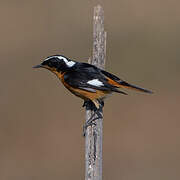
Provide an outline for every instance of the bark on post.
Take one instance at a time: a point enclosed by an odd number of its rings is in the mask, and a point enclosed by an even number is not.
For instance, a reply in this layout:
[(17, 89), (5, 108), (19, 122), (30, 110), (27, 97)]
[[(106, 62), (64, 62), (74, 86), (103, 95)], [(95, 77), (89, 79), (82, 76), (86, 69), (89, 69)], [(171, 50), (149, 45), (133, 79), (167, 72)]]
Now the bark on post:
[[(87, 132), (86, 130), (85, 145), (85, 180), (102, 180), (102, 138), (103, 134), (102, 131), (102, 127), (103, 119), (97, 119), (96, 122), (96, 127), (95, 125), (88, 127)], [(98, 5), (94, 7), (93, 28), (93, 57), (88, 62), (102, 69), (106, 68), (105, 67), (106, 44), (106, 33), (104, 30), (104, 13), (103, 8), (99, 5)], [(91, 117), (92, 113), (90, 110), (86, 110), (86, 121)]]

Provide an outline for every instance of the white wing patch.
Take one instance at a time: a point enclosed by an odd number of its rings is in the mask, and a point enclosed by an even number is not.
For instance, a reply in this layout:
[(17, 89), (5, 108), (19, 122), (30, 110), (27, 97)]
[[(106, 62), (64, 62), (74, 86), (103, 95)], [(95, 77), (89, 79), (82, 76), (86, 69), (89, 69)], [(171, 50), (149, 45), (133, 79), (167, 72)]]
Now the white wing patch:
[(104, 85), (102, 82), (97, 79), (94, 79), (89, 81), (86, 83), (94, 86), (100, 87)]

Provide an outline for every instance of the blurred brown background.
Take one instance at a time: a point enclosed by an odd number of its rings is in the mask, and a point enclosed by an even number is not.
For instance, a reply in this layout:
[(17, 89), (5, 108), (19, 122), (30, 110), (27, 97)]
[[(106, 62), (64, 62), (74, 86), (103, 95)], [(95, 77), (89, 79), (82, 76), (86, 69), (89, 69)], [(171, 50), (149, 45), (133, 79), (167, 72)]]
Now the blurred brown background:
[[(82, 127), (85, 115), (81, 100), (72, 95), (62, 86), (54, 75), (44, 70), (35, 70), (31, 67), (37, 64), (47, 56), (55, 54), (63, 54), (74, 59), (87, 62), (92, 52), (92, 14), (95, 1), (87, 0), (74, 1), (58, 0), (33, 0), (29, 1), (15, 0), (1, 0), (0, 7), (0, 74), (0, 115), (0, 180), (57, 180), (84, 179), (84, 140), (82, 136)], [(180, 180), (180, 97), (179, 93), (180, 89), (180, 49), (180, 2), (175, 0), (129, 0), (111, 1), (105, 0), (99, 2), (103, 5), (105, 12), (105, 26), (108, 33), (107, 44), (107, 57), (106, 70), (110, 71), (131, 83), (153, 90), (155, 94), (151, 95), (129, 92), (129, 97), (117, 94), (106, 101), (104, 114), (103, 171), (104, 180), (145, 180), (161, 180)]]

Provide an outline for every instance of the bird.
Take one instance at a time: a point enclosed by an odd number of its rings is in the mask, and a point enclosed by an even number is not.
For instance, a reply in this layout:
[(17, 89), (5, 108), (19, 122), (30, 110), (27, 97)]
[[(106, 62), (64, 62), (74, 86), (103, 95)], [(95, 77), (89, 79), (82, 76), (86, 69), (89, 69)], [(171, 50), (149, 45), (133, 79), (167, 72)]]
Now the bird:
[(84, 100), (83, 106), (88, 110), (91, 110), (95, 113), (86, 122), (83, 127), (83, 134), (85, 134), (87, 127), (92, 125), (96, 125), (95, 120), (102, 118), (102, 110), (104, 106), (104, 99), (109, 95), (113, 93), (118, 93), (126, 95), (128, 94), (119, 89), (130, 89), (146, 93), (152, 94), (152, 91), (133, 85), (121, 79), (115, 75), (111, 73), (97, 67), (91, 64), (83, 62), (79, 62), (66, 57), (63, 55), (53, 55), (44, 59), (40, 64), (33, 67), (34, 68), (44, 68), (50, 71), (56, 75), (60, 79), (62, 83), (70, 92)]

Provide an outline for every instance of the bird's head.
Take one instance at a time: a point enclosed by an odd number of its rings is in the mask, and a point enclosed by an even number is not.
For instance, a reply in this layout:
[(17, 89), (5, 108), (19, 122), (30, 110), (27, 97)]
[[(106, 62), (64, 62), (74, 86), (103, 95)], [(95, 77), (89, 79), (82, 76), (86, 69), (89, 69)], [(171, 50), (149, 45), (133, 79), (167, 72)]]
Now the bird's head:
[(76, 62), (69, 59), (64, 56), (60, 55), (52, 55), (54, 56), (50, 56), (45, 59), (42, 63), (33, 67), (34, 68), (43, 68), (47, 69), (56, 74), (56, 73), (61, 72), (62, 72), (66, 71), (71, 68), (76, 64)]

